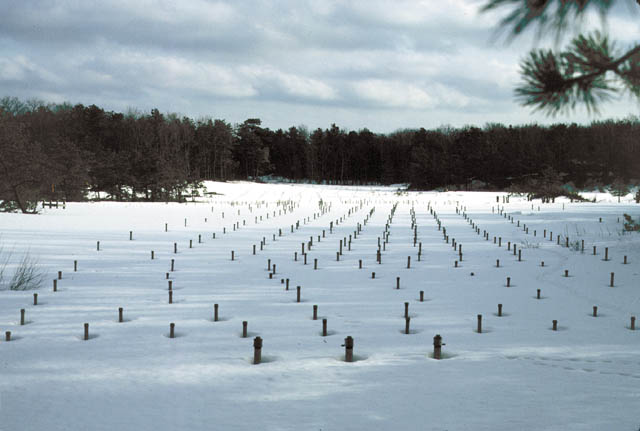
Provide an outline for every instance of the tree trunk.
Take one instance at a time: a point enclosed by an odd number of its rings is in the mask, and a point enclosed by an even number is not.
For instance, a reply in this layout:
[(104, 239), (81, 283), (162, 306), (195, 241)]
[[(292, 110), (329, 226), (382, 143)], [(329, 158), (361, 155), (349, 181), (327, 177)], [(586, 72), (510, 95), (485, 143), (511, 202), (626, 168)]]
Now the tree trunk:
[(23, 214), (29, 214), (34, 212), (29, 212), (25, 206), (20, 196), (20, 194), (17, 186), (13, 185), (12, 187), (14, 194), (15, 199), (20, 209)]

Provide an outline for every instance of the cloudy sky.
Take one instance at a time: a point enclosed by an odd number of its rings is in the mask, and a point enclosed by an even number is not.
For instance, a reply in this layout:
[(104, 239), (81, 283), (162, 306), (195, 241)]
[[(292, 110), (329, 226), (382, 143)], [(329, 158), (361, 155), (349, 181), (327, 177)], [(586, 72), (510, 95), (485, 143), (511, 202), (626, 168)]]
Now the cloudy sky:
[[(235, 123), (257, 116), (265, 126), (276, 129), (303, 124), (311, 128), (328, 127), (332, 122), (346, 129), (368, 128), (376, 132), (389, 132), (399, 128), (477, 125), (495, 121), (507, 124), (563, 122), (587, 122), (595, 118), (581, 111), (551, 119), (516, 105), (512, 90), (518, 82), (518, 61), (535, 44), (530, 34), (507, 44), (491, 39), (500, 14), (479, 15), (478, 10), (485, 0), (360, 0), (345, 1), (323, 0), (102, 0), (0, 0), (0, 97), (38, 98), (51, 102), (95, 104), (106, 109), (123, 112), (132, 108), (147, 112), (154, 107), (163, 112), (175, 112), (195, 118), (209, 116)], [(626, 4), (609, 15), (608, 27), (624, 44), (638, 41), (640, 14), (632, 13), (634, 0), (618, 0)], [(627, 97), (603, 106), (601, 118), (617, 118), (640, 114), (639, 103)]]

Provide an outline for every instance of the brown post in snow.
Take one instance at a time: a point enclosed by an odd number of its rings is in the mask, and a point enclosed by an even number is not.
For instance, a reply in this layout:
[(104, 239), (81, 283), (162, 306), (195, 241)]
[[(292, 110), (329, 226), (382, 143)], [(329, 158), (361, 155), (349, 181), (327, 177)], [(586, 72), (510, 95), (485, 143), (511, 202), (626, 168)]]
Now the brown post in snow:
[(349, 336), (345, 338), (345, 345), (344, 343), (345, 349), (345, 361), (348, 362), (353, 362), (353, 352), (354, 342), (352, 337), (350, 336)]
[(254, 347), (254, 356), (253, 363), (256, 364), (260, 364), (261, 362), (261, 353), (263, 342), (260, 336), (256, 337), (255, 337), (253, 345)]

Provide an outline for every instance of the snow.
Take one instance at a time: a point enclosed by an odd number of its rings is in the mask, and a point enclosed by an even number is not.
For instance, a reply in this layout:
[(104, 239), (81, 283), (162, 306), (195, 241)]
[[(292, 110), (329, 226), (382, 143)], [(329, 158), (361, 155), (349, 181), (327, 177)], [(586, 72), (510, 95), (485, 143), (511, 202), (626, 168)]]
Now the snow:
[[(594, 192), (597, 203), (572, 203), (561, 198), (547, 205), (515, 197), (502, 205), (502, 193), (461, 192), (397, 194), (397, 187), (344, 187), (301, 184), (235, 183), (206, 183), (208, 191), (219, 193), (192, 203), (69, 203), (65, 209), (45, 209), (41, 215), (0, 214), (0, 242), (16, 256), (28, 250), (48, 275), (34, 307), (33, 292), (0, 291), (0, 430), (59, 430), (241, 430), (250, 429), (273, 430), (637, 430), (640, 424), (640, 330), (630, 331), (630, 316), (640, 316), (640, 234), (623, 232), (622, 214), (640, 217), (640, 206), (625, 198)], [(381, 264), (376, 263), (377, 244), (394, 203), (398, 203)], [(462, 244), (464, 260), (454, 267), (458, 254), (444, 238), (428, 208), (431, 204), (450, 237)], [(336, 262), (339, 240), (352, 234), (375, 206), (375, 211), (359, 235)], [(415, 210), (423, 256), (419, 262), (411, 228), (410, 208)], [(557, 234), (585, 243), (585, 253), (557, 245)], [(263, 338), (263, 363), (253, 366), (253, 337)], [(355, 363), (344, 363), (344, 340), (353, 336)], [(432, 359), (434, 335), (443, 335), (443, 360)], [(312, 235), (313, 242), (306, 267), (299, 252)], [(457, 202), (480, 229), (480, 236), (456, 209)], [(409, 302), (411, 333), (405, 335), (404, 302)], [(508, 240), (522, 250), (522, 262), (507, 249)], [(173, 304), (168, 304), (166, 272), (173, 284)], [(279, 214), (285, 201), (296, 203), (293, 212)], [(277, 273), (269, 280), (267, 258), (277, 265)], [(55, 294), (51, 287), (58, 270), (64, 272)], [(331, 210), (315, 219), (321, 199)], [(321, 337), (322, 317), (328, 320), (329, 336)], [(483, 333), (476, 333), (477, 314), (483, 314)], [(90, 340), (83, 341), (84, 322), (90, 323)], [(170, 322), (176, 322), (176, 339), (168, 338)], [(513, 223), (497, 213), (498, 206), (515, 219)], [(214, 303), (219, 304), (220, 321), (213, 322)], [(125, 322), (118, 324), (118, 307), (124, 307)], [(27, 324), (20, 326), (20, 309), (25, 308)], [(244, 320), (248, 321), (248, 338), (241, 338)], [(295, 302), (297, 285), (301, 286), (302, 303)], [(312, 320), (312, 305), (318, 304), (318, 320)], [(345, 216), (330, 234), (329, 223)], [(542, 238), (543, 229), (553, 232), (553, 240)], [(12, 331), (12, 341), (4, 342), (4, 331)], [(502, 248), (493, 243), (493, 236), (502, 237)], [(497, 317), (497, 303), (503, 304), (503, 317)], [(609, 286), (610, 273), (615, 272), (614, 288)], [(558, 319), (558, 331), (551, 330), (553, 319)], [(592, 317), (592, 306), (598, 306), (598, 317)], [(170, 272), (170, 260), (175, 259), (175, 272)], [(605, 246), (611, 260), (603, 261)], [(290, 289), (280, 282), (290, 278)]]

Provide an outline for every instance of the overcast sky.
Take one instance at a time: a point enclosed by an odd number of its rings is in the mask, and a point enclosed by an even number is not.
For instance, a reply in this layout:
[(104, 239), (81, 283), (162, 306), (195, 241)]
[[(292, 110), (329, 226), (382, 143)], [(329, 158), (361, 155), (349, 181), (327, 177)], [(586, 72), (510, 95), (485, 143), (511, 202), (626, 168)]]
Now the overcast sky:
[[(328, 127), (332, 122), (343, 128), (355, 130), (366, 127), (375, 132), (388, 132), (401, 128), (476, 125), (497, 122), (508, 124), (563, 122), (587, 122), (595, 118), (581, 111), (551, 119), (518, 106), (513, 97), (513, 87), (519, 82), (518, 61), (534, 45), (530, 35), (508, 44), (491, 40), (499, 16), (477, 14), (484, 0), (373, 0), (353, 1), (313, 0), (232, 1), (182, 0), (0, 0), (0, 96), (39, 98), (49, 102), (93, 104), (122, 113), (131, 107), (146, 112), (155, 107), (162, 112), (175, 112), (195, 118), (209, 116), (235, 123), (257, 117), (272, 129), (304, 124), (311, 128)], [(625, 43), (638, 42), (640, 14), (631, 13), (627, 0), (625, 7), (610, 14), (608, 26)], [(601, 118), (618, 118), (640, 114), (639, 104), (628, 97), (602, 106)]]

